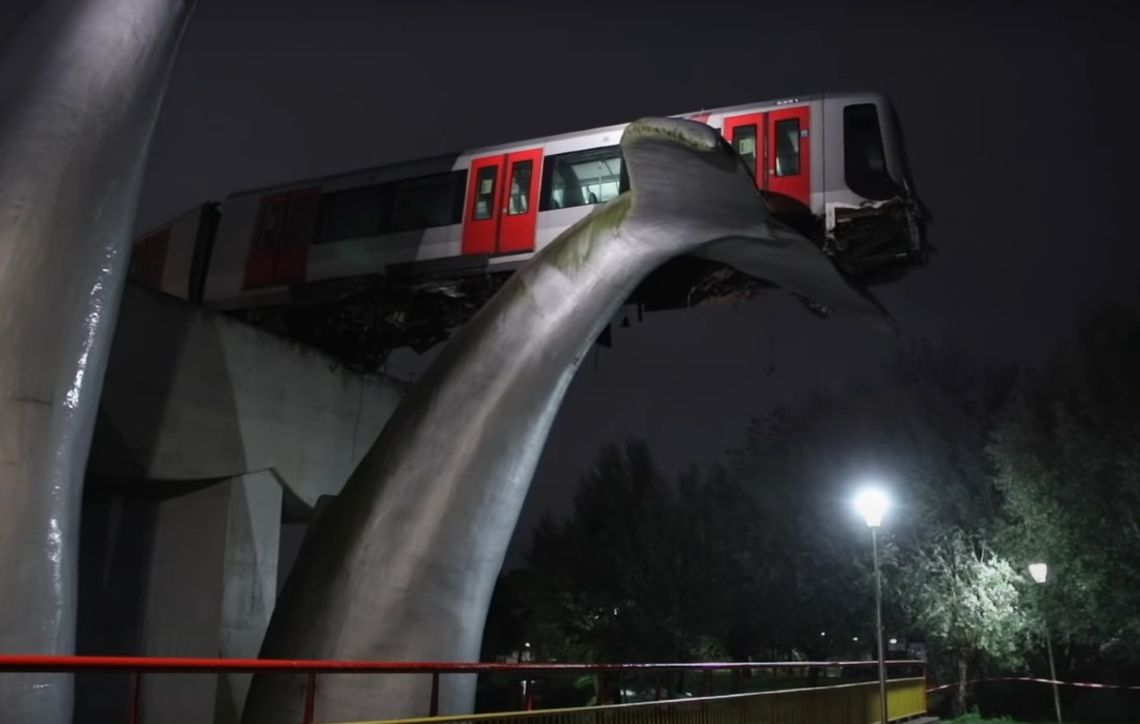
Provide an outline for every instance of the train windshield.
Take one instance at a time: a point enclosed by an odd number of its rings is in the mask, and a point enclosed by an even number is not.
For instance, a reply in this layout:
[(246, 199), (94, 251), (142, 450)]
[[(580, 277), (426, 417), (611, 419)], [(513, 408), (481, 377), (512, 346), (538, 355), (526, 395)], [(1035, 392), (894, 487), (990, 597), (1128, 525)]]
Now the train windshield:
[(899, 192), (889, 173), (877, 107), (872, 103), (848, 105), (844, 109), (844, 159), (846, 184), (854, 192), (866, 198), (878, 200), (889, 199)]

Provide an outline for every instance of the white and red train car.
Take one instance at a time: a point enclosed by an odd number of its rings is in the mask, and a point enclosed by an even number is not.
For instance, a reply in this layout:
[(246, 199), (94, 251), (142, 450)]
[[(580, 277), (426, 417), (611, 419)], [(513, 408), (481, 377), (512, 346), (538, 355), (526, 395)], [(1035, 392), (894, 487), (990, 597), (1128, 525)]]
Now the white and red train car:
[[(618, 143), (626, 124), (603, 127), (231, 194), (220, 208), (207, 203), (140, 237), (131, 269), (144, 283), (215, 308), (234, 310), (286, 304), (296, 289), (358, 277), (415, 278), (458, 278), (515, 268), (598, 205), (616, 197), (629, 185)], [(869, 285), (894, 278), (926, 258), (922, 208), (913, 195), (899, 126), (889, 100), (875, 93), (820, 94), (678, 115), (702, 121), (719, 130), (747, 163), (773, 212), (816, 240), (846, 274)]]

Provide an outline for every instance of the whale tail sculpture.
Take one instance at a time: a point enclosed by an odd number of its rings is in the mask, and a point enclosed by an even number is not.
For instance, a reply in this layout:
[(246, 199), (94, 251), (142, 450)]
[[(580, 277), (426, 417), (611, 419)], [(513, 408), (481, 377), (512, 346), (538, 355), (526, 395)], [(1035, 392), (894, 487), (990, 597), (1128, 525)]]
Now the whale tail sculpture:
[[(548, 432), (575, 370), (606, 322), (648, 272), (673, 257), (691, 253), (722, 262), (840, 312), (852, 313), (889, 326), (889, 319), (872, 298), (851, 287), (813, 243), (773, 220), (739, 157), (715, 130), (703, 124), (679, 119), (644, 119), (628, 126), (621, 141), (632, 190), (597, 209), (534, 257), (453, 337), (394, 415), (337, 498), (308, 536), (275, 609), (261, 652), (264, 657), (413, 661), (476, 661), (491, 593)], [(429, 677), (328, 675), (319, 682), (318, 719), (335, 720), (424, 715), (429, 697)], [(243, 713), (246, 724), (297, 720), (303, 705), (303, 679), (294, 676), (257, 675)], [(440, 687), (440, 714), (467, 713), (473, 706), (474, 676), (445, 676)]]
[[(130, 234), (150, 140), (181, 39), (197, 0), (39, 0), (4, 4), (19, 10), (18, 21), (0, 40), (0, 516), (0, 652), (67, 655), (74, 653), (78, 604), (79, 529), (86, 462), (130, 248)], [(73, 720), (72, 674), (55, 673), (7, 674), (0, 677), (0, 721), (27, 724), (59, 724)]]

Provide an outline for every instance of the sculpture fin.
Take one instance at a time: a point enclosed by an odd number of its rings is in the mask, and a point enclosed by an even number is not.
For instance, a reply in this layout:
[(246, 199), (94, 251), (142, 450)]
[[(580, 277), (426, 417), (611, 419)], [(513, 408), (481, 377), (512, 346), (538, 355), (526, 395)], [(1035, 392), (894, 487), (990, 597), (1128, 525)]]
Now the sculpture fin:
[(728, 237), (710, 242), (695, 252), (697, 256), (728, 265), (746, 274), (775, 284), (786, 291), (807, 301), (825, 307), (827, 311), (854, 315), (865, 318), (874, 329), (896, 335), (899, 329), (893, 318), (872, 295), (854, 286), (842, 276), (832, 263), (812, 242), (790, 230), (785, 232), (790, 238), (769, 233), (772, 227), (761, 231), (764, 235)]
[(872, 296), (849, 283), (817, 245), (773, 217), (747, 166), (728, 142), (712, 127), (670, 118), (653, 118), (636, 121), (625, 130), (621, 144), (628, 168), (635, 215), (658, 237), (679, 235), (688, 241), (682, 252), (723, 263), (755, 278), (767, 281), (828, 310), (866, 317), (878, 329), (895, 332), (896, 326), (888, 313)]

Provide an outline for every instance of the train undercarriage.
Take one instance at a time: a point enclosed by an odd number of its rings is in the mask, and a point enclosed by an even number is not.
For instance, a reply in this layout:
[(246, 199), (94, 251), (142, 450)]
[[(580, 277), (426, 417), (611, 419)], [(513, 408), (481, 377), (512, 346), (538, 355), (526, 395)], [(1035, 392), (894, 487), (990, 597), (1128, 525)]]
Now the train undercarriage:
[[(321, 350), (351, 370), (362, 373), (382, 372), (391, 352), (404, 346), (421, 353), (448, 339), (452, 331), (470, 319), (508, 279), (512, 271), (498, 271), (475, 275), (399, 280), (379, 275), (339, 281), (322, 289), (311, 286), (285, 304), (230, 312), (233, 316), (277, 334)], [(754, 298), (772, 286), (716, 262), (686, 257), (671, 260), (649, 276), (627, 300), (645, 312), (692, 307), (716, 301), (740, 301)]]
[[(465, 259), (462, 267), (453, 263), (392, 268), (387, 275), (369, 275), (308, 284), (295, 288), (281, 305), (231, 312), (242, 320), (324, 351), (352, 370), (363, 373), (381, 372), (392, 351), (406, 346), (421, 353), (446, 340), (452, 331), (470, 319), (508, 279), (514, 268), (490, 270), (485, 261)], [(913, 203), (903, 198), (861, 207), (830, 205), (825, 219), (793, 214), (784, 215), (784, 221), (811, 238), (832, 258), (838, 269), (858, 286), (867, 287), (893, 282), (927, 260), (920, 214)], [(673, 259), (649, 275), (627, 300), (641, 311), (659, 311), (688, 308), (714, 302), (751, 300), (774, 286), (718, 263), (693, 257)], [(809, 311), (824, 317), (828, 312), (810, 300), (801, 300)]]

